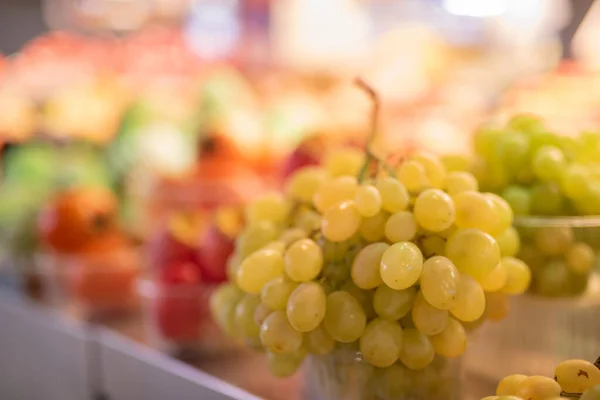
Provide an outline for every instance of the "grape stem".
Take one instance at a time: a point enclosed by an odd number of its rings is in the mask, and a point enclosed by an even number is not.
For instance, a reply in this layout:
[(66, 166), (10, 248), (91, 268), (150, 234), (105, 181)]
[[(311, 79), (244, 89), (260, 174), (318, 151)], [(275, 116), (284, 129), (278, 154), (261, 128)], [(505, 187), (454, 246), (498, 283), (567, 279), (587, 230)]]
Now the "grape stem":
[(363, 181), (371, 164), (376, 161), (378, 166), (380, 161), (372, 152), (371, 148), (378, 130), (378, 126), (380, 110), (380, 99), (376, 91), (361, 77), (356, 77), (354, 83), (368, 95), (372, 101), (373, 107), (371, 119), (371, 127), (366, 145), (366, 159), (359, 173), (358, 179), (359, 183)]

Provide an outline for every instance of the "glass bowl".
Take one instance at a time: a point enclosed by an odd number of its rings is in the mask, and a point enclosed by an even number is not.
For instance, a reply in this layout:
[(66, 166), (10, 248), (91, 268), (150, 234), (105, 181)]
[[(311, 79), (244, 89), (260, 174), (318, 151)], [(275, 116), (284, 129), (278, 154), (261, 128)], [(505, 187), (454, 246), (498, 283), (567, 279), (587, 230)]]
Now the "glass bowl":
[[(577, 358), (595, 360), (598, 356), (600, 345), (600, 336), (597, 331), (600, 318), (600, 277), (597, 272), (600, 246), (600, 217), (569, 217), (541, 218), (528, 217), (515, 219), (515, 226), (521, 234), (522, 249), (519, 255), (532, 269), (532, 286), (530, 292), (510, 299), (510, 310), (503, 321), (484, 323), (472, 342), (465, 361), (467, 369), (496, 382), (505, 376), (517, 373), (531, 375), (553, 376), (555, 367), (563, 360)], [(563, 249), (568, 242), (585, 244), (588, 249), (585, 268), (573, 270), (568, 264), (569, 253)]]
[(222, 332), (211, 318), (209, 305), (210, 297), (216, 285), (207, 284), (201, 285), (192, 285), (186, 284), (172, 285), (156, 282), (149, 279), (140, 279), (137, 285), (139, 293), (143, 303), (143, 316), (146, 338), (151, 346), (181, 359), (195, 359), (199, 357), (218, 356), (235, 350), (238, 346)]
[(315, 400), (362, 400), (366, 399), (389, 400), (459, 400), (463, 399), (461, 391), (463, 370), (461, 358), (449, 359), (437, 356), (429, 366), (419, 371), (411, 371), (399, 363), (387, 368), (376, 368), (364, 360), (359, 352), (341, 349), (324, 356), (309, 356), (307, 365), (305, 369), (308, 398)]
[(43, 289), (42, 299), (51, 306), (65, 311), (87, 321), (98, 322), (128, 316), (138, 310), (139, 302), (135, 285), (141, 271), (141, 256), (137, 247), (84, 255), (62, 255), (50, 253), (40, 253), (35, 256), (35, 262), (36, 270), (41, 278)]

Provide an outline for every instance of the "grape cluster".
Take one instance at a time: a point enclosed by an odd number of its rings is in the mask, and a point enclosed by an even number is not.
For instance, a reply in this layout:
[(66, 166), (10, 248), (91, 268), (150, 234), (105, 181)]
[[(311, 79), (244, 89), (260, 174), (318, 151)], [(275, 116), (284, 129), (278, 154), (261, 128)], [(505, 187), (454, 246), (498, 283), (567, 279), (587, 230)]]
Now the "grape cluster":
[(448, 172), (439, 158), (427, 153), (416, 153), (394, 168), (377, 161), (372, 169), (372, 156), (355, 149), (341, 149), (330, 154), (321, 166), (306, 167), (295, 172), (287, 183), (285, 194), (268, 193), (250, 203), (245, 210), (247, 226), (237, 239), (234, 253), (229, 261), (230, 282), (217, 289), (211, 300), (212, 314), (225, 331), (266, 352), (271, 370), (280, 377), (293, 374), (308, 354), (325, 355), (342, 346), (355, 348), (365, 362), (380, 368), (393, 368), (400, 365), (411, 370), (423, 370), (438, 356), (459, 357), (467, 347), (467, 331), (486, 319), (501, 319), (507, 311), (507, 296), (523, 293), (529, 286), (531, 275), (528, 265), (514, 256), (518, 248), (518, 237), (511, 226), (513, 217), (509, 204), (496, 194), (478, 192), (478, 181), (469, 172)]
[(481, 400), (554, 400), (565, 399), (600, 400), (600, 376), (599, 361), (593, 364), (585, 360), (567, 360), (557, 366), (554, 373), (554, 379), (543, 376), (528, 376), (520, 374), (510, 375), (501, 380), (497, 387), (495, 396), (488, 396)]

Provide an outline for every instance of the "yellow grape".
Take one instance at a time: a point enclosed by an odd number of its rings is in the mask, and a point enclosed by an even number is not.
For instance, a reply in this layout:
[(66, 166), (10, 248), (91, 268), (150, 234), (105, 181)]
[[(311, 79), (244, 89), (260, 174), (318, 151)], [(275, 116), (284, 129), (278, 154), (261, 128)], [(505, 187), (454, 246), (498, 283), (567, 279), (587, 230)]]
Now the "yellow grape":
[(340, 288), (340, 290), (345, 291), (352, 295), (359, 303), (363, 309), (368, 320), (376, 316), (373, 305), (373, 301), (375, 290), (365, 290), (361, 289), (357, 286), (350, 280), (347, 280)]
[(398, 320), (407, 315), (412, 310), (417, 291), (415, 287), (411, 287), (404, 290), (395, 290), (390, 288), (386, 285), (380, 285), (375, 291), (373, 299), (373, 304), (374, 310), (380, 317), (392, 320)]
[(353, 262), (351, 268), (351, 274), (352, 280), (357, 287), (367, 290), (375, 288), (383, 283), (380, 273), (380, 265), (384, 252), (390, 247), (387, 243), (383, 243), (374, 243), (366, 246), (358, 253)]
[(544, 227), (536, 230), (534, 237), (536, 244), (540, 250), (549, 255), (563, 255), (569, 248), (574, 240), (574, 236), (572, 228), (568, 227)]
[(446, 240), (442, 237), (435, 235), (430, 235), (428, 236), (421, 236), (418, 240), (419, 246), (423, 253), (424, 257), (428, 258), (436, 256), (445, 256), (445, 250)]
[(569, 393), (582, 393), (591, 388), (597, 385), (600, 385), (600, 370), (593, 364), (585, 360), (568, 360), (562, 362), (556, 367), (554, 375), (556, 380), (564, 392)]
[(417, 193), (429, 187), (430, 184), (426, 174), (425, 169), (421, 164), (413, 160), (409, 160), (402, 163), (397, 170), (397, 179), (405, 186), (407, 190), (413, 193)]
[(442, 356), (451, 358), (458, 357), (465, 352), (467, 344), (467, 339), (464, 327), (454, 318), (450, 317), (444, 330), (439, 334), (429, 337), (436, 353)]
[(390, 213), (395, 213), (403, 210), (407, 208), (409, 201), (409, 196), (408, 192), (401, 182), (394, 178), (390, 177), (385, 177), (377, 180), (376, 186), (381, 196), (382, 204), (382, 209)]
[(279, 193), (268, 193), (253, 201), (246, 207), (246, 220), (251, 224), (263, 221), (272, 222), (276, 224), (283, 223), (286, 219), (289, 212), (290, 206), (287, 200)]
[(289, 247), (285, 253), (284, 261), (285, 263), (285, 274), (292, 280), (298, 282), (306, 282), (312, 280), (318, 276), (323, 267), (323, 256), (321, 248), (311, 239), (306, 238), (298, 240)]
[(421, 370), (431, 364), (435, 356), (435, 351), (428, 337), (422, 333), (415, 329), (405, 329), (402, 333), (402, 346), (399, 357), (400, 361), (408, 368), (412, 370)]
[(305, 335), (305, 341), (308, 351), (313, 354), (320, 355), (325, 355), (331, 352), (335, 347), (335, 341), (326, 331), (321, 325)]
[(244, 291), (251, 294), (259, 294), (267, 282), (284, 274), (284, 262), (282, 254), (276, 251), (269, 249), (264, 249), (253, 253), (244, 260), (237, 270), (236, 281), (239, 287)]
[(486, 305), (485, 316), (492, 321), (499, 321), (505, 318), (509, 311), (509, 306), (508, 295), (502, 293), (496, 292), (491, 293), (486, 293)]
[(291, 294), (287, 303), (286, 314), (291, 325), (294, 329), (300, 332), (309, 332), (317, 328), (320, 324), (325, 316), (326, 300), (326, 295), (321, 285), (316, 282), (307, 282), (299, 285)]
[(261, 303), (255, 308), (254, 319), (255, 323), (260, 327), (264, 321), (273, 311), (273, 310), (268, 307), (263, 303)]
[(313, 196), (329, 178), (327, 172), (322, 167), (314, 166), (308, 166), (296, 171), (289, 179), (286, 186), (286, 194), (292, 199), (308, 203), (312, 202)]
[(244, 258), (256, 251), (260, 249), (267, 244), (277, 239), (279, 231), (274, 223), (266, 221), (263, 221), (255, 224), (249, 224), (238, 237), (236, 241), (236, 252), (238, 252), (239, 256)]
[(261, 303), (259, 296), (246, 294), (238, 303), (235, 309), (235, 322), (237, 327), (244, 336), (250, 338), (259, 338), (260, 326), (255, 321), (254, 315), (257, 308)]
[(418, 162), (424, 167), (426, 175), (432, 187), (440, 189), (443, 187), (447, 172), (446, 171), (445, 167), (439, 158), (433, 154), (425, 152), (420, 152), (412, 155), (411, 159)]
[(368, 218), (363, 218), (359, 230), (361, 235), (366, 241), (374, 242), (382, 240), (385, 236), (385, 226), (390, 214), (383, 211), (372, 217)]
[(489, 235), (479, 230), (478, 229), (460, 229), (450, 235), (446, 243), (445, 254), (455, 265), (461, 273), (465, 273), (477, 278), (489, 274), (496, 266), (500, 261), (500, 252), (499, 247), (495, 240)]
[(447, 193), (451, 196), (453, 196), (458, 193), (466, 191), (478, 191), (478, 184), (477, 180), (471, 173), (463, 171), (452, 171), (454, 172), (449, 172), (446, 178), (444, 186)]
[(261, 301), (268, 307), (273, 310), (285, 310), (289, 297), (298, 285), (298, 284), (290, 280), (283, 276), (280, 276), (268, 281), (261, 290)]
[(304, 359), (303, 357), (296, 354), (278, 354), (273, 352), (267, 351), (266, 354), (268, 367), (271, 373), (273, 373), (276, 377), (283, 378), (292, 376), (298, 369), (302, 363)]
[(227, 269), (227, 277), (229, 281), (234, 281), (237, 273), (237, 270), (243, 260), (243, 258), (237, 251), (233, 251), (235, 252), (228, 258), (226, 267)]
[(326, 312), (323, 325), (329, 335), (339, 342), (344, 343), (351, 343), (358, 339), (362, 334), (366, 325), (366, 316), (358, 300), (347, 292), (343, 291), (338, 291), (327, 295)]
[(456, 318), (462, 321), (469, 322), (474, 321), (481, 317), (485, 310), (485, 295), (483, 289), (475, 279), (468, 275), (462, 275), (461, 277), (455, 304), (450, 310), (451, 314)]
[(449, 318), (449, 314), (447, 310), (441, 310), (434, 307), (425, 300), (421, 292), (419, 292), (415, 298), (412, 313), (412, 320), (417, 329), (424, 334), (429, 336), (441, 333), (447, 326)]
[(322, 218), (321, 214), (315, 211), (308, 209), (304, 209), (299, 211), (295, 217), (293, 222), (295, 226), (301, 229), (305, 232), (310, 233), (319, 230), (321, 226)]
[(360, 214), (356, 208), (355, 204), (351, 201), (343, 202), (331, 207), (325, 212), (322, 222), (322, 233), (327, 239), (333, 242), (342, 242), (351, 238), (359, 229), (362, 219)]
[(460, 274), (454, 265), (448, 258), (441, 256), (434, 256), (424, 262), (420, 280), (421, 293), (427, 302), (438, 309), (447, 310), (451, 309), (456, 305), (458, 297), (458, 292), (461, 282)]
[(356, 178), (352, 176), (341, 176), (323, 184), (313, 196), (313, 203), (319, 212), (323, 213), (331, 207), (346, 201), (354, 200), (358, 186)]
[(519, 252), (520, 248), (520, 238), (519, 234), (515, 228), (511, 226), (503, 232), (498, 235), (494, 237), (499, 247), (502, 256), (515, 256)]
[(494, 206), (495, 214), (498, 216), (499, 224), (494, 233), (497, 234), (503, 232), (507, 229), (512, 226), (514, 216), (513, 211), (509, 203), (505, 199), (498, 195), (493, 193), (485, 193), (484, 195), (492, 202)]
[(495, 292), (501, 290), (505, 286), (507, 279), (507, 271), (501, 261), (490, 273), (477, 279), (482, 288), (487, 292)]
[(363, 185), (357, 188), (355, 199), (356, 208), (363, 217), (372, 217), (378, 214), (381, 210), (382, 205), (382, 201), (381, 196), (377, 188), (371, 185)]
[(516, 395), (517, 389), (517, 385), (523, 380), (528, 377), (526, 375), (518, 374), (515, 374), (504, 377), (499, 383), (496, 389), (496, 396), (503, 396)]
[(499, 215), (494, 212), (494, 203), (481, 193), (473, 191), (464, 191), (457, 194), (452, 198), (456, 208), (456, 225), (460, 228), (475, 228), (490, 234), (496, 234), (500, 222)]
[(456, 171), (468, 171), (470, 168), (472, 163), (472, 159), (469, 155), (459, 154), (445, 154), (440, 157), (442, 163), (445, 167), (448, 172)]
[(224, 331), (233, 336), (237, 336), (238, 333), (235, 322), (235, 310), (238, 303), (244, 295), (243, 292), (232, 283), (227, 283), (219, 286), (211, 295), (209, 305), (212, 316), (217, 323)]
[(360, 338), (359, 348), (365, 360), (377, 367), (382, 368), (390, 366), (396, 362), (402, 348), (402, 329), (398, 323), (384, 319), (376, 318), (367, 324)]
[(531, 280), (531, 272), (528, 266), (522, 261), (513, 257), (504, 257), (501, 262), (507, 274), (506, 282), (502, 290), (505, 293), (515, 295), (524, 293), (529, 287)]
[(327, 171), (332, 177), (342, 176), (346, 175), (351, 176), (357, 176), (364, 162), (364, 152), (355, 148), (347, 147), (345, 148), (337, 149), (333, 151), (327, 156), (324, 164)]
[(454, 203), (450, 197), (443, 191), (436, 189), (427, 189), (418, 195), (415, 201), (413, 212), (418, 224), (427, 230), (433, 232), (439, 232), (449, 228), (454, 223), (456, 214)]
[(400, 290), (408, 288), (417, 282), (421, 274), (423, 263), (423, 257), (419, 249), (415, 244), (408, 242), (401, 242), (392, 245), (385, 251), (381, 259), (380, 270), (381, 277), (384, 283), (393, 289)]
[(579, 400), (600, 400), (600, 385), (597, 385), (592, 388), (588, 390), (583, 394)]
[(260, 340), (267, 350), (279, 354), (290, 354), (296, 352), (301, 346), (303, 338), (301, 333), (293, 329), (286, 316), (285, 312), (281, 311), (273, 311), (265, 320), (261, 326), (260, 333)]
[(554, 397), (559, 397), (561, 392), (561, 387), (557, 382), (550, 378), (542, 376), (530, 376), (520, 381), (517, 385), (515, 395), (528, 400), (545, 400)]
[(571, 271), (581, 274), (585, 274), (589, 272), (594, 265), (596, 260), (596, 256), (593, 249), (588, 245), (584, 243), (580, 242), (578, 243), (574, 243), (568, 250), (566, 256), (567, 265)]
[(389, 241), (394, 242), (411, 241), (415, 237), (417, 230), (417, 224), (414, 215), (408, 211), (401, 211), (390, 216), (387, 221), (385, 227), (385, 235)]
[(307, 233), (304, 229), (300, 228), (290, 228), (283, 231), (279, 240), (279, 241), (283, 243), (285, 248), (289, 247), (291, 245), (297, 241), (303, 239), (307, 237)]

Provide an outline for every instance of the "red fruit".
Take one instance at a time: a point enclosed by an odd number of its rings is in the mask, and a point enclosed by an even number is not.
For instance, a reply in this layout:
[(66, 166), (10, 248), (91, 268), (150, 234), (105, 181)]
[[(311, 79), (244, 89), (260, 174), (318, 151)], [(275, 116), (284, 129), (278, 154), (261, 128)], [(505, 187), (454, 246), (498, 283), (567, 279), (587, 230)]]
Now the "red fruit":
[(161, 284), (172, 285), (199, 285), (202, 281), (202, 274), (198, 265), (190, 261), (180, 260), (182, 261), (175, 262), (160, 270), (158, 277)]
[(306, 139), (287, 157), (281, 169), (283, 179), (285, 179), (295, 171), (303, 167), (311, 165), (316, 165), (320, 164), (321, 158), (327, 146), (327, 139), (321, 135), (313, 136)]
[(198, 253), (198, 258), (205, 282), (217, 283), (224, 282), (227, 278), (227, 261), (234, 249), (234, 242), (232, 238), (224, 234), (215, 224), (212, 224), (205, 232), (201, 240), (200, 249)]
[(202, 301), (202, 296), (193, 290), (187, 292), (177, 293), (172, 293), (168, 291), (159, 294), (155, 300), (153, 312), (159, 333), (165, 338), (170, 340), (182, 342), (193, 341), (199, 338), (202, 324), (205, 319), (208, 318), (208, 309), (205, 302)]

